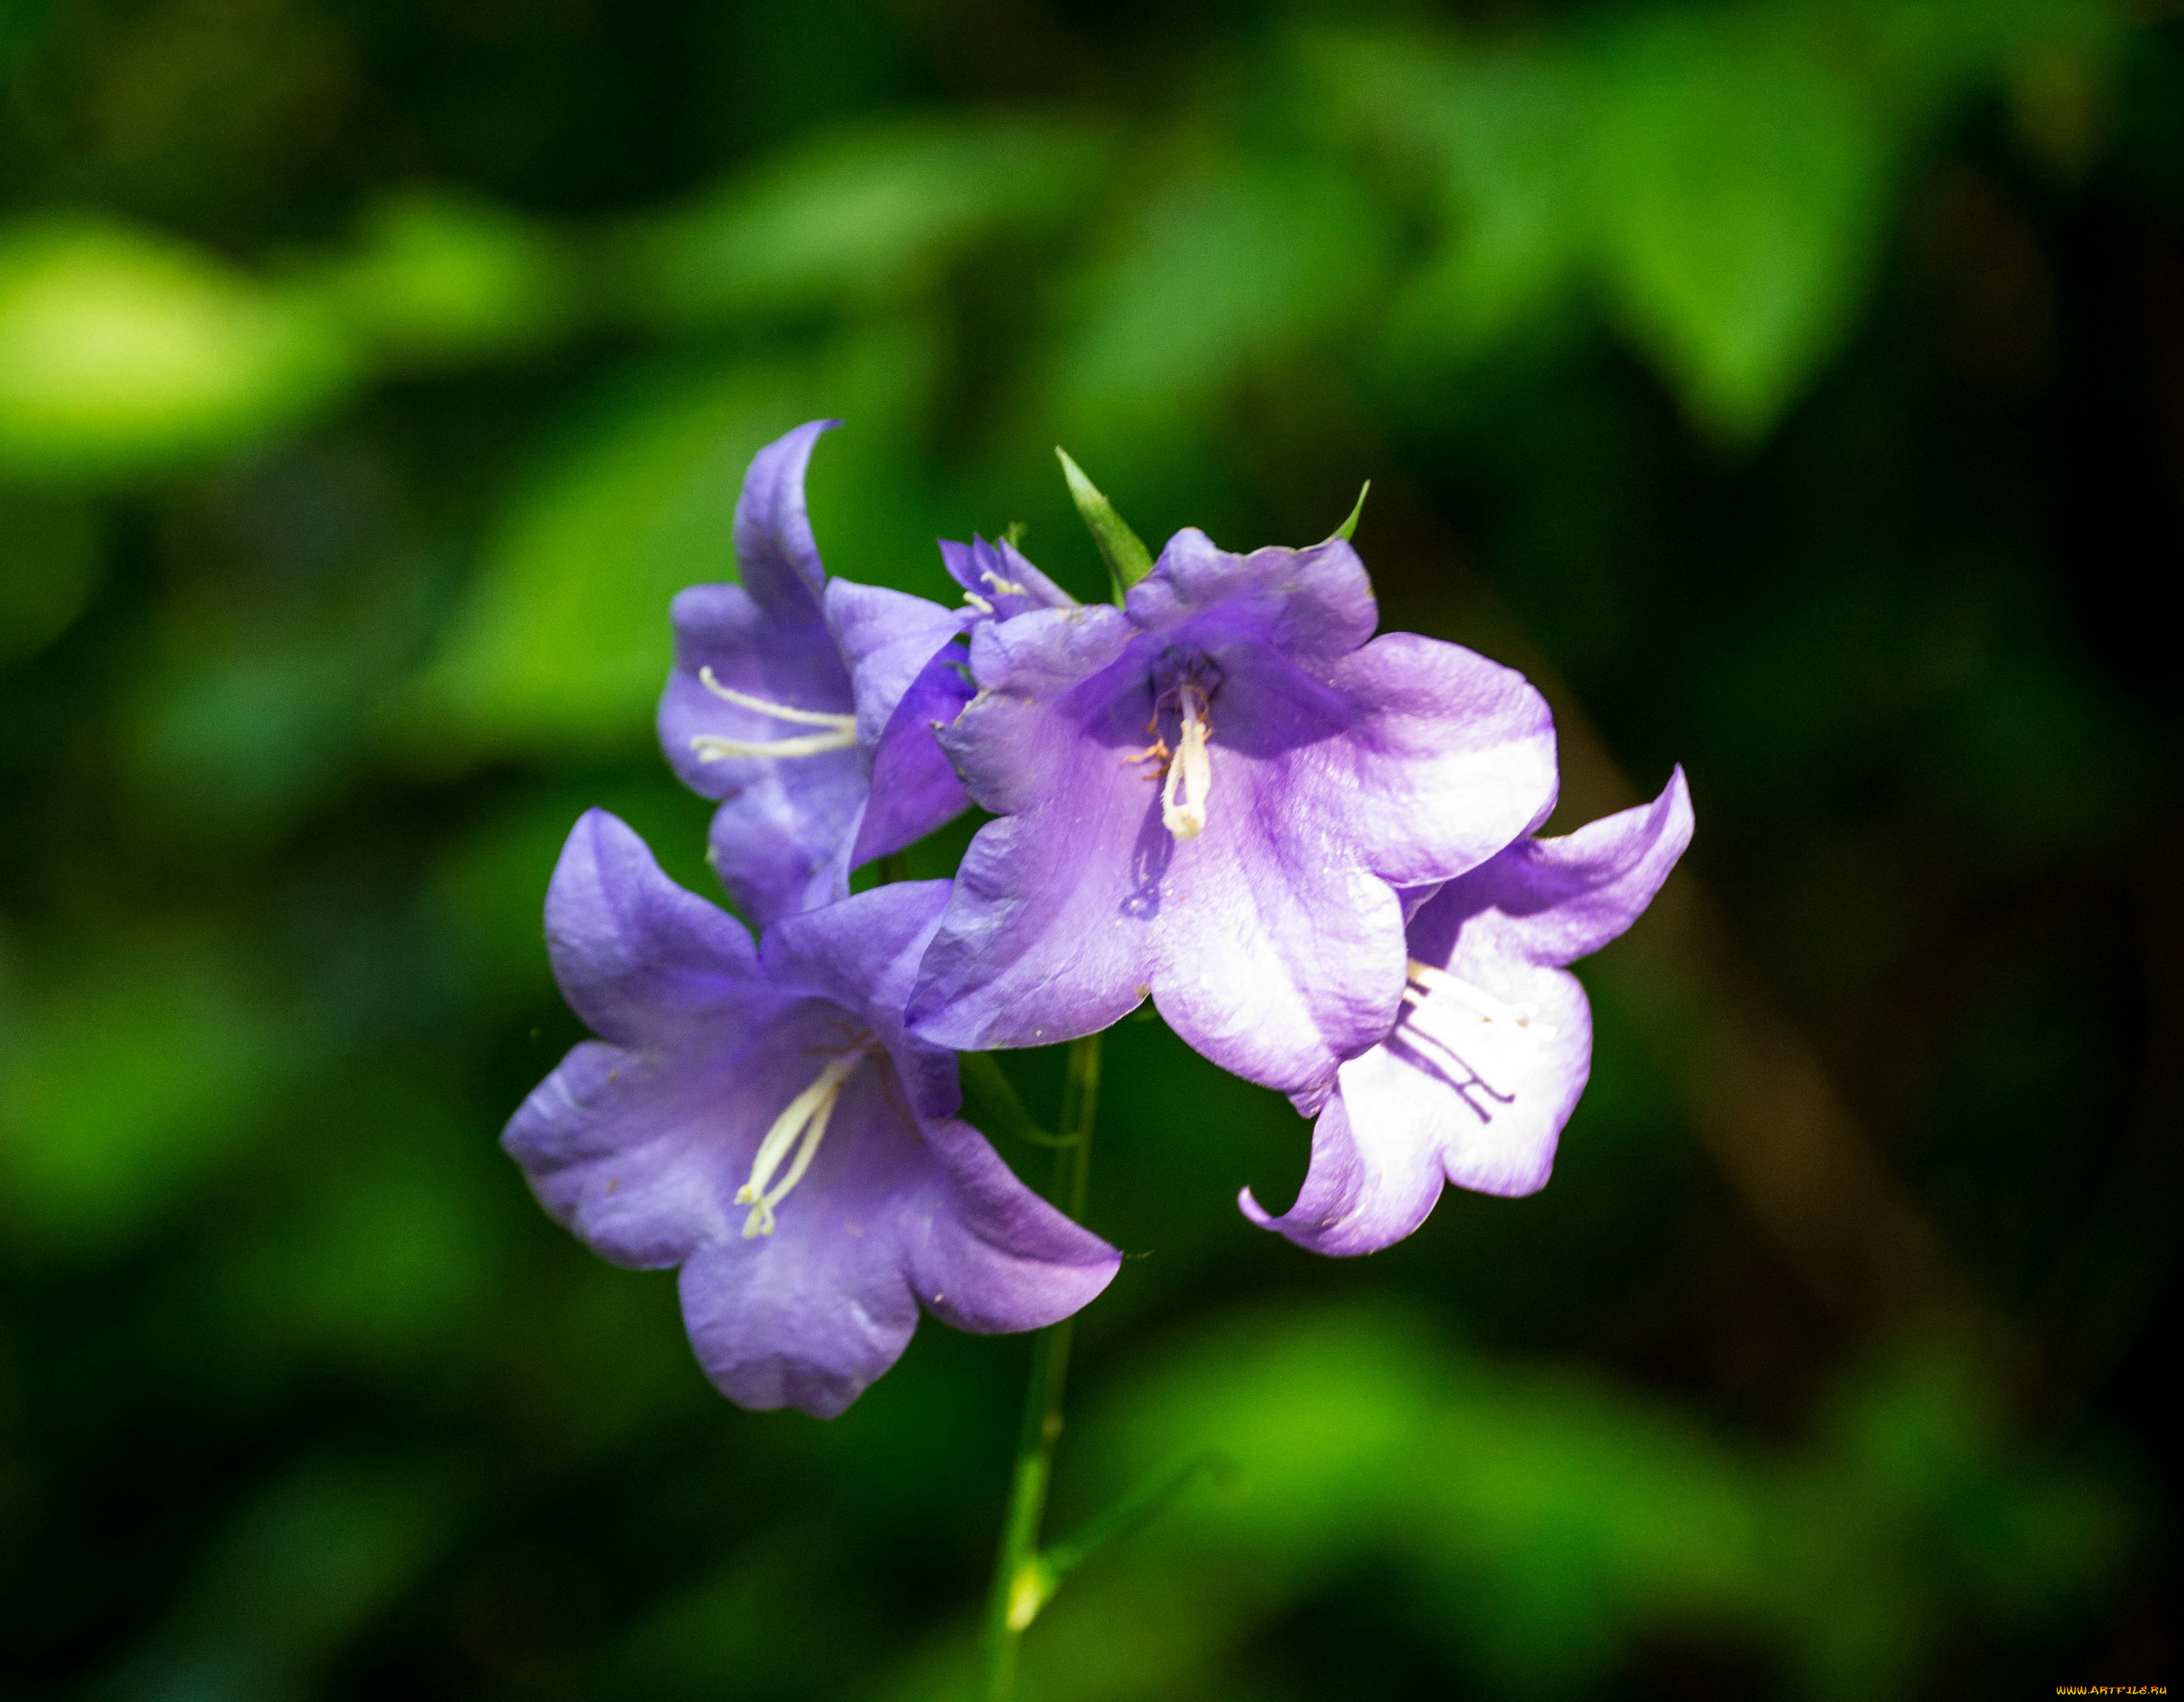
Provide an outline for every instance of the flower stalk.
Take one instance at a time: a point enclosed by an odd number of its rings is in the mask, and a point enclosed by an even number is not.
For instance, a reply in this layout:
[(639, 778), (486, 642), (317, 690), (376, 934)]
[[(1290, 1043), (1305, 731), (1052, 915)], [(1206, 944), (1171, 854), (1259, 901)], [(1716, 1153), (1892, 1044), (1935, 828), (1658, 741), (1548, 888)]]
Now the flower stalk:
[[(1059, 1576), (1039, 1554), (1039, 1537), (1055, 1450), (1063, 1426), (1061, 1411), (1073, 1323), (1066, 1318), (1037, 1334), (988, 1617), (985, 1702), (1012, 1702), (1022, 1635), (1053, 1594)], [(1096, 1032), (1070, 1043), (1052, 1200), (1071, 1219), (1081, 1221), (1086, 1205), (1091, 1137), (1097, 1111), (1101, 1037)]]

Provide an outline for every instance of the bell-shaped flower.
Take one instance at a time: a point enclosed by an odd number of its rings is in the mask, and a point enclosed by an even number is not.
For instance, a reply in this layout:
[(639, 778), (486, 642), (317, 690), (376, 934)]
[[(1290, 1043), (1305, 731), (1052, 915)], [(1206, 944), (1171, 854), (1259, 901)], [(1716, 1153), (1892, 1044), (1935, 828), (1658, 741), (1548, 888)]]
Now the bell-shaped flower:
[(932, 737), (932, 723), (950, 719), (971, 693), (950, 663), (963, 660), (959, 636), (999, 609), (1069, 601), (1010, 546), (943, 544), (944, 558), (965, 588), (966, 605), (955, 610), (900, 591), (828, 579), (811, 532), (804, 495), (805, 472), (817, 438), (839, 422), (821, 421), (799, 427), (759, 452), (747, 471), (733, 532), (741, 582), (688, 587), (672, 603), (677, 658), (659, 709), (658, 731), (671, 766), (692, 790), (721, 801), (711, 828), (710, 859), (729, 893), (760, 923), (845, 897), (851, 869), (909, 845), (961, 812), (969, 801)]
[(1026, 1331), (1068, 1316), (1105, 1287), (1119, 1262), (1114, 1250), (1025, 1188), (978, 1132), (962, 1121), (954, 1056), (904, 1034), (900, 1016), (912, 976), (946, 900), (947, 882), (896, 883), (770, 925), (758, 944), (735, 918), (666, 879), (637, 835), (613, 816), (594, 810), (579, 821), (556, 868), (547, 903), (548, 936), (555, 975), (571, 1005), (600, 1038), (578, 1044), (520, 1107), (503, 1138), (547, 1211), (605, 1259), (633, 1269), (679, 1268), (682, 1315), (699, 1360), (714, 1385), (739, 1405), (837, 1414), (902, 1354), (922, 1305), (954, 1327), (976, 1332)]
[(1438, 892), (1415, 911), (1408, 931), (1410, 972), (1400, 1019), (1385, 1041), (1339, 1066), (1337, 1089), (1317, 1117), (1308, 1174), (1295, 1205), (1278, 1218), (1264, 1211), (1246, 1188), (1239, 1201), (1248, 1217), (1310, 1250), (1336, 1256), (1373, 1252), (1406, 1237), (1425, 1220), (1446, 1182), (1509, 1197), (1534, 1193), (1547, 1182), (1559, 1137), (1589, 1076), (1593, 1025), (1583, 986), (1564, 967), (1622, 934), (1647, 907), (1690, 840), (1694, 818), (1681, 768), (1657, 801), (1597, 821), (1564, 838), (1525, 838)]
[(1346, 541), (1234, 555), (1190, 529), (1177, 534), (1124, 605), (1035, 610), (973, 631), (969, 666), (979, 694), (938, 736), (973, 799), (998, 816), (974, 838), (909, 1005), (913, 1031), (963, 1050), (1047, 1044), (1105, 1028), (1149, 995), (1172, 1028), (1218, 1065), (1318, 1107), (1340, 1061), (1372, 1046), (1394, 1025), (1405, 990), (1403, 889), (1443, 881), (1482, 863), (1545, 816), (1556, 787), (1548, 706), (1521, 676), (1458, 646), (1404, 633), (1373, 637), (1378, 611), (1363, 566)]

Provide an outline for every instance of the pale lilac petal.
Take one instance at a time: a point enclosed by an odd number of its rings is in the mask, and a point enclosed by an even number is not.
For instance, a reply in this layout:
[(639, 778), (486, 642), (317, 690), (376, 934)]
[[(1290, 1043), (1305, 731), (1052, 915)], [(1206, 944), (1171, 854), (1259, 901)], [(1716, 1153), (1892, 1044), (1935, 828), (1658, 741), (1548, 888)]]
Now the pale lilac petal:
[(1367, 642), (1377, 624), (1377, 607), (1365, 567), (1348, 543), (1333, 539), (1303, 550), (1269, 547), (1243, 555), (1221, 550), (1197, 528), (1186, 528), (1171, 537), (1151, 573), (1129, 591), (1125, 603), (1131, 621), (1145, 631), (1165, 631), (1206, 611), (1225, 607), (1253, 611), (1267, 640), (1300, 660), (1331, 662)]
[(929, 1118), (924, 1125), (925, 1140), (938, 1160), (932, 1209), (899, 1216), (907, 1270), (921, 1301), (944, 1321), (958, 1328), (987, 1334), (1041, 1328), (1075, 1312), (1102, 1292), (1120, 1265), (1118, 1251), (1024, 1187), (976, 1130), (953, 1118)]
[(1521, 675), (1456, 645), (1409, 634), (1382, 636), (1334, 665), (1331, 683), (1357, 706), (1348, 737), (1321, 745), (1310, 770), (1300, 774), (1299, 810), (1341, 814), (1373, 871), (1396, 886), (1411, 886), (1449, 878), (1480, 863), (1514, 840), (1551, 807), (1558, 784), (1552, 715), (1543, 698)]
[[(1505, 1015), (1482, 1021), (1474, 1011), (1438, 992), (1430, 996), (1423, 1014), (1409, 1019), (1386, 1048), (1430, 1083), (1442, 1164), (1449, 1181), (1476, 1192), (1513, 1197), (1535, 1193), (1548, 1181), (1560, 1131), (1576, 1107), (1589, 1076), (1593, 1030), (1589, 1002), (1581, 984), (1565, 971), (1539, 968), (1503, 959), (1492, 974), (1480, 971), (1484, 989), (1504, 1006), (1524, 1013), (1523, 1027), (1515, 1029)], [(1368, 1077), (1349, 1113), (1358, 1123), (1394, 1116), (1399, 1087), (1392, 1070)]]
[(1567, 837), (1524, 840), (1447, 887), (1423, 910), (1413, 932), (1413, 955), (1434, 964), (1475, 961), (1490, 952), (1512, 954), (1531, 962), (1560, 967), (1596, 950), (1626, 930), (1648, 904), (1691, 840), (1694, 821), (1686, 777), (1679, 766), (1658, 799), (1587, 825)]
[(909, 688), (933, 658), (976, 619), (975, 611), (949, 609), (928, 600), (886, 588), (863, 585), (837, 578), (828, 583), (825, 597), (827, 622), (851, 683), (859, 741), (868, 749), (876, 745)]
[(959, 637), (941, 648), (906, 689), (871, 753), (871, 791), (850, 861), (854, 867), (904, 849), (961, 814), (972, 802), (936, 736), (937, 729), (951, 725), (972, 696), (968, 642)]
[(1563, 839), (1519, 840), (1477, 869), (1440, 887), (1414, 912), (1407, 934), (1415, 980), (1400, 1021), (1385, 1042), (1343, 1066), (1316, 1131), (1312, 1169), (1295, 1207), (1277, 1219), (1245, 1196), (1246, 1214), (1316, 1252), (1368, 1252), (1409, 1233), (1430, 1208), (1441, 1177), (1475, 1191), (1513, 1197), (1546, 1185), (1560, 1136), (1589, 1077), (1593, 1026), (1583, 985), (1560, 966), (1619, 935), (1649, 902), (1692, 836), (1692, 810), (1681, 769), (1656, 801), (1591, 824)]
[(729, 1016), (763, 993), (756, 949), (744, 927), (714, 905), (667, 879), (641, 837), (610, 812), (594, 808), (578, 820), (565, 845), (548, 890), (546, 938), (555, 979), (572, 1008), (595, 1033), (621, 1046), (646, 1046)]
[(1308, 1173), (1295, 1204), (1279, 1217), (1268, 1213), (1246, 1188), (1238, 1204), (1249, 1218), (1311, 1251), (1334, 1257), (1376, 1252), (1409, 1235), (1425, 1220), (1443, 1189), (1443, 1174), (1432, 1123), (1433, 1103), (1425, 1094), (1401, 1092), (1413, 1084), (1400, 1083), (1392, 1113), (1365, 1118), (1361, 1133), (1348, 1115), (1345, 1095), (1354, 1081), (1391, 1070), (1409, 1072), (1379, 1049), (1343, 1066), (1342, 1086), (1316, 1121)]
[[(1170, 840), (1159, 824), (1158, 784), (1125, 758), (1150, 713), (1150, 694), (1095, 670), (1130, 642), (1127, 624), (1114, 608), (1083, 607), (980, 627), (973, 636), (973, 671), (983, 691), (940, 737), (978, 802), (1014, 812), (979, 829), (959, 869), (949, 908), (926, 959), (909, 1011), (913, 1031), (938, 1043), (965, 1050), (1049, 1043), (1105, 1027), (1141, 1001), (1149, 989), (1151, 929)], [(1054, 677), (1077, 683), (1054, 693), (1045, 688)]]
[(1153, 997), (1161, 1014), (1186, 1042), (1222, 1066), (1258, 1083), (1292, 1093), (1327, 1083), (1340, 1060), (1371, 1045), (1392, 1025), (1404, 980), (1402, 907), (1393, 891), (1365, 865), (1352, 839), (1356, 825), (1342, 813), (1300, 807), (1300, 772), (1310, 771), (1339, 738), (1350, 707), (1278, 652), (1259, 648), (1226, 654), (1211, 756), (1211, 780), (1206, 828), (1195, 839), (1174, 840), (1153, 813), (1149, 830), (1161, 868), (1158, 889), (1145, 908), (1154, 954)]
[(807, 620), (817, 618), (826, 576), (810, 524), (804, 495), (805, 473), (817, 438), (839, 425), (839, 421), (816, 421), (798, 427), (757, 453), (747, 471), (734, 521), (734, 542), (741, 584), (758, 606), (778, 620)]

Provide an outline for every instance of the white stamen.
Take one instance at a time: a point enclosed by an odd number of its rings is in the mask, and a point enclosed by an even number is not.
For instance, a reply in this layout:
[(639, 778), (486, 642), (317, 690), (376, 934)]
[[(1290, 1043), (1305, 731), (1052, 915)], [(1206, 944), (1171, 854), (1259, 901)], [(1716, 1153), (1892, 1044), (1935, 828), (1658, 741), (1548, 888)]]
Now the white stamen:
[(1005, 578), (990, 569), (981, 571), (981, 578), (998, 594), (1022, 595), (1029, 595), (1021, 584)]
[(1555, 1026), (1538, 1021), (1531, 1009), (1508, 1005), (1473, 984), (1414, 959), (1409, 961), (1408, 974), (1412, 985), (1406, 988), (1403, 1001), (1420, 1014), (1432, 1008), (1436, 1015), (1446, 1014), (1451, 1020), (1461, 1020), (1451, 1004), (1482, 1025), (1498, 1025), (1502, 1030), (1539, 1042), (1554, 1037)]
[(1181, 730), (1178, 748), (1169, 765), (1162, 794), (1163, 826), (1177, 839), (1194, 839), (1205, 829), (1207, 819), (1206, 799), (1210, 786), (1211, 767), (1207, 745), (1207, 700), (1201, 688), (1188, 682), (1177, 688)]
[(837, 733), (832, 732), (769, 741), (745, 741), (713, 735), (694, 735), (690, 745), (700, 762), (710, 762), (734, 757), (750, 757), (781, 758), (806, 757), (853, 747), (857, 741), (854, 729)]
[(975, 592), (966, 589), (962, 593), (964, 601), (988, 616), (993, 615), (995, 612), (993, 604)]
[(735, 706), (784, 723), (839, 729), (855, 728), (856, 718), (853, 714), (807, 710), (778, 703), (721, 684), (708, 665), (700, 668), (700, 681), (710, 693)]
[[(775, 1119), (759, 1145), (748, 1180), (735, 1196), (735, 1202), (751, 1206), (742, 1233), (746, 1239), (774, 1233), (775, 1210), (802, 1179), (816, 1153), (845, 1082), (871, 1048), (867, 1042), (833, 1059), (810, 1085), (793, 1098)], [(793, 1145), (797, 1149), (786, 1173), (778, 1183), (768, 1185)]]
[(825, 732), (775, 741), (747, 741), (707, 735), (694, 735), (689, 744), (701, 763), (736, 757), (798, 758), (853, 747), (856, 743), (856, 717), (850, 714), (810, 711), (775, 703), (721, 684), (708, 665), (700, 669), (700, 682), (713, 694), (741, 708), (788, 723), (823, 728)]

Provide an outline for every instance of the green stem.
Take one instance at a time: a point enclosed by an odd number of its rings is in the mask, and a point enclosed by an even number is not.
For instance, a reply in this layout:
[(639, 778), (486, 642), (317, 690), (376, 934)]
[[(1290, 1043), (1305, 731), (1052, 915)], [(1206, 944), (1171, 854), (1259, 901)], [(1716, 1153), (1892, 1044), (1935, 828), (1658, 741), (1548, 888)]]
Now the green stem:
[[(1046, 1600), (1052, 1583), (1039, 1564), (1038, 1542), (1055, 1449), (1062, 1427), (1061, 1409), (1073, 1320), (1066, 1319), (1037, 1333), (988, 1618), (985, 1702), (1009, 1702), (1014, 1698), (1020, 1638)], [(1053, 1202), (1073, 1219), (1081, 1220), (1085, 1208), (1092, 1130), (1097, 1109), (1101, 1037), (1096, 1034), (1072, 1042), (1068, 1057), (1060, 1124), (1065, 1144), (1057, 1151)]]

